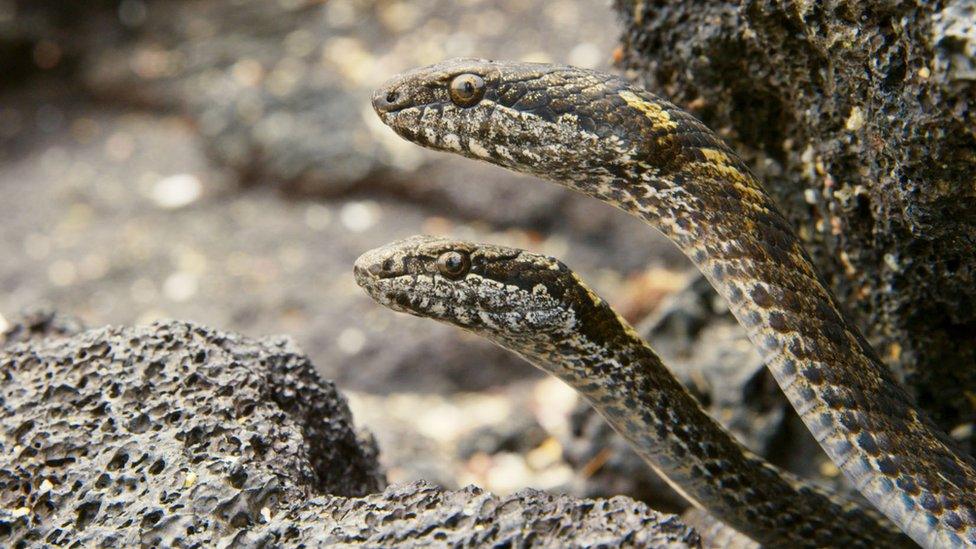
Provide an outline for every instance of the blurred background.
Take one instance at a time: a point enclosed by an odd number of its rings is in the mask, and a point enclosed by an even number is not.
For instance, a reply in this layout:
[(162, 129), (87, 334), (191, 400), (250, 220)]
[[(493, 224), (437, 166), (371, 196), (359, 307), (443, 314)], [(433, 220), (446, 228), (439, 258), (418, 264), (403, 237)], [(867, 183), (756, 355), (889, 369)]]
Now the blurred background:
[[(349, 398), (358, 424), (375, 433), (390, 483), (423, 478), (451, 488), (473, 483), (503, 495), (526, 486), (586, 496), (625, 493), (673, 510), (680, 505), (563, 385), (542, 376), (522, 360), (461, 331), (386, 310), (370, 301), (354, 283), (350, 265), (362, 251), (416, 233), (444, 234), (522, 247), (561, 257), (634, 323), (661, 317), (661, 300), (692, 281), (688, 264), (676, 249), (642, 225), (598, 202), (488, 166), (426, 151), (402, 141), (380, 123), (369, 106), (370, 89), (402, 70), (459, 55), (557, 62), (610, 69), (620, 28), (606, 0), (358, 0), (107, 0), (84, 2), (0, 0), (0, 330), (19, 311), (45, 306), (79, 317), (88, 326), (147, 323), (160, 318), (186, 319), (255, 337), (284, 333), (298, 340), (324, 377), (334, 380)], [(711, 340), (754, 367), (731, 374), (769, 394), (750, 348), (732, 325)], [(679, 369), (701, 350), (683, 349), (672, 333), (661, 352)], [(710, 382), (686, 367), (680, 376), (700, 388)], [(722, 306), (707, 299), (700, 306), (720, 312)]]

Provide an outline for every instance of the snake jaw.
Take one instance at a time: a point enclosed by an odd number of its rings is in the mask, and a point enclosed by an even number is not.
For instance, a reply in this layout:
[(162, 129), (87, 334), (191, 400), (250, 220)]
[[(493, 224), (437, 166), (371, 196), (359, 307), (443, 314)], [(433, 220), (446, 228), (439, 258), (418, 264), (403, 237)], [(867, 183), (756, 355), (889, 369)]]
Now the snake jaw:
[[(509, 248), (427, 236), (415, 236), (365, 252), (356, 260), (353, 271), (357, 283), (372, 298), (383, 305), (397, 311), (438, 320), (496, 339), (507, 335), (518, 336), (531, 332), (545, 335), (569, 329), (575, 324), (575, 312), (564, 307), (560, 302), (564, 289), (559, 282), (559, 276), (569, 269), (554, 259)], [(440, 260), (446, 254), (462, 254), (470, 259), (469, 270), (459, 276), (445, 274)], [(508, 273), (525, 271), (528, 267), (543, 273), (529, 282), (513, 281)]]
[[(379, 87), (372, 96), (372, 105), (381, 120), (403, 138), (426, 148), (452, 153), (531, 173), (550, 180), (579, 181), (578, 190), (584, 190), (594, 179), (608, 177), (607, 167), (622, 158), (630, 158), (638, 154), (639, 145), (626, 139), (613, 125), (602, 121), (608, 112), (618, 116), (627, 105), (624, 97), (613, 90), (599, 92), (586, 107), (580, 108), (568, 99), (577, 93), (592, 93), (598, 78), (596, 74), (569, 68), (540, 72), (542, 65), (531, 63), (513, 64), (480, 59), (454, 59), (412, 70), (396, 77)], [(477, 76), (485, 88), (479, 100), (471, 103), (456, 103), (451, 100), (450, 84), (459, 75)], [(627, 84), (620, 80), (613, 85), (622, 88)], [(642, 118), (644, 125), (651, 124), (650, 119)]]

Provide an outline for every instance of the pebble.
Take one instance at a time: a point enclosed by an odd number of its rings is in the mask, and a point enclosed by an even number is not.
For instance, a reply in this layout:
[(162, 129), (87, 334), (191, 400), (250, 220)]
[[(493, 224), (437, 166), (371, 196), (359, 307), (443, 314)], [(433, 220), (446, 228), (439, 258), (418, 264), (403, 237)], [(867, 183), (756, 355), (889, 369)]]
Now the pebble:
[(865, 121), (862, 109), (856, 106), (851, 109), (851, 111), (845, 123), (846, 130), (855, 131), (863, 127)]
[(198, 292), (198, 279), (196, 275), (185, 271), (179, 271), (168, 276), (163, 285), (163, 295), (168, 299), (175, 302), (185, 302), (191, 299)]
[(362, 232), (367, 230), (374, 226), (379, 218), (380, 211), (375, 202), (369, 201), (360, 201), (358, 202), (351, 202), (343, 206), (340, 212), (340, 219), (343, 225), (349, 230), (353, 232)]
[(183, 485), (184, 488), (190, 488), (196, 483), (198, 476), (196, 473), (191, 471), (186, 476)]
[(345, 328), (338, 336), (336, 342), (341, 351), (348, 355), (354, 355), (359, 353), (364, 347), (367, 339), (361, 330), (353, 328)]
[(199, 178), (191, 174), (176, 174), (159, 180), (152, 188), (151, 197), (158, 206), (165, 209), (176, 209), (184, 207), (196, 201), (202, 195), (202, 184)]

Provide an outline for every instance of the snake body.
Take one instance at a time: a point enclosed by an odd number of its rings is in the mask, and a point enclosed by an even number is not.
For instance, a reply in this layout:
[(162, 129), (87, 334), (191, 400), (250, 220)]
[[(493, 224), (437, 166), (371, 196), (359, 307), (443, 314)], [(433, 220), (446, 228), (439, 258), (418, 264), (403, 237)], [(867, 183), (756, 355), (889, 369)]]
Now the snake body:
[(911, 398), (844, 314), (788, 224), (763, 188), (733, 151), (697, 119), (670, 103), (614, 75), (566, 66), (469, 59), (459, 59), (409, 71), (385, 84), (372, 98), (380, 118), (401, 136), (423, 146), (483, 160), (560, 183), (637, 216), (675, 242), (725, 298), (794, 408), (829, 456), (873, 504), (919, 544), (928, 547), (976, 545), (976, 463), (914, 405)]
[(820, 491), (775, 468), (740, 445), (703, 410), (635, 331), (563, 264), (555, 259), (511, 248), (418, 235), (365, 253), (355, 263), (356, 280), (372, 298), (392, 309), (453, 324), (487, 338), (523, 356), (534, 365), (566, 382), (597, 409), (631, 444), (643, 459), (670, 481), (689, 501), (768, 547), (820, 547), (839, 544), (851, 547), (903, 546), (911, 543), (892, 526), (880, 526), (878, 518), (852, 504), (834, 501)]

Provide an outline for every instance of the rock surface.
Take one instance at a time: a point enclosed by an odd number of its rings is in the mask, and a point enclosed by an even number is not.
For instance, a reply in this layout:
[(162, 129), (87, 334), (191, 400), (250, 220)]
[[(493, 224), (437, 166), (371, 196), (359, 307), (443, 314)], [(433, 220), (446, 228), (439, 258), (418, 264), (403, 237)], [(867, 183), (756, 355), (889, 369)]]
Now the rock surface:
[(381, 494), (372, 494), (385, 483), (376, 463), (376, 448), (369, 434), (355, 432), (346, 402), (333, 385), (320, 379), (309, 362), (288, 339), (270, 338), (258, 341), (188, 323), (170, 322), (139, 328), (103, 328), (65, 337), (68, 329), (45, 330), (44, 326), (67, 325), (51, 313), (14, 321), (4, 335), (34, 333), (0, 351), (0, 403), (0, 541), (12, 548), (36, 544), (99, 546), (118, 545), (211, 545), (221, 543), (311, 545), (356, 544), (417, 546), (488, 543), (563, 545), (697, 546), (698, 536), (672, 516), (660, 515), (631, 500), (583, 501), (529, 491), (501, 499), (473, 488), (452, 493), (423, 484), (391, 487)]
[(837, 1), (828, 4), (763, 0), (673, 3), (639, 0), (618, 0), (614, 3), (626, 26), (621, 60), (632, 76), (693, 112), (740, 149), (791, 219), (824, 275), (884, 358), (943, 427), (966, 438), (976, 412), (976, 253), (976, 189), (971, 182), (976, 166), (976, 82), (972, 71), (976, 38), (976, 10), (965, 0), (942, 2)]
[[(607, 500), (579, 500), (565, 496), (555, 496), (533, 490), (524, 490), (503, 499), (473, 487), (449, 493), (420, 482), (409, 485), (392, 485), (384, 493), (364, 498), (318, 498), (296, 515), (299, 527), (277, 530), (286, 535), (276, 535), (269, 540), (292, 543), (309, 540), (323, 547), (334, 543), (387, 547), (634, 547), (684, 548), (701, 546), (699, 535), (683, 524), (673, 515), (661, 515), (628, 498), (618, 497)], [(296, 540), (295, 531), (305, 535)]]

